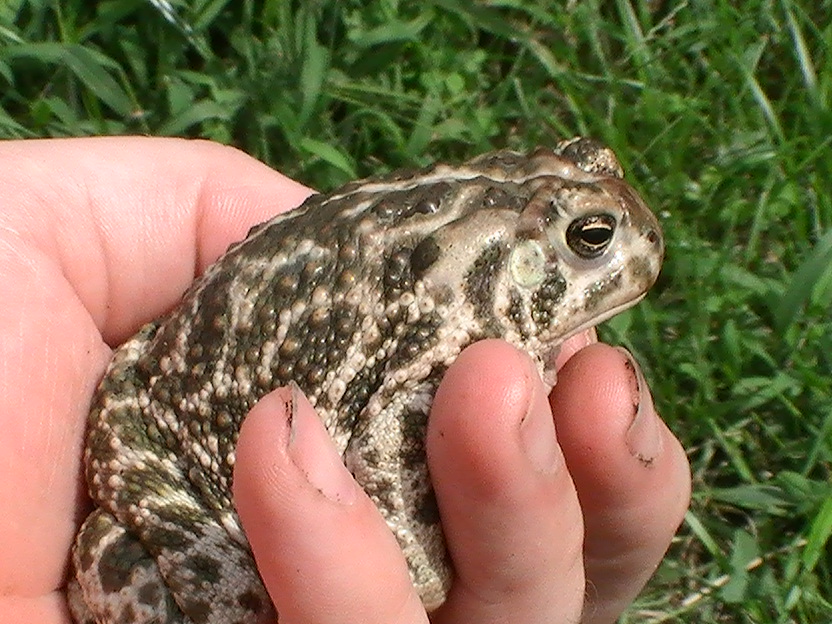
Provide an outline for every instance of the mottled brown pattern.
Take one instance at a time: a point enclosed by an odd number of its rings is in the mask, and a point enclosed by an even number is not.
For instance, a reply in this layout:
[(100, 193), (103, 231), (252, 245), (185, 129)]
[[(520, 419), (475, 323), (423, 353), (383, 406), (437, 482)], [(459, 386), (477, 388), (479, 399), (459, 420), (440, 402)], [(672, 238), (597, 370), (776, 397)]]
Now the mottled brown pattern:
[(97, 509), (80, 530), (74, 549), (75, 580), (70, 589), (72, 612), (78, 621), (94, 618), (102, 624), (133, 624), (152, 614), (159, 623), (251, 623), (273, 612), (230, 499), (239, 426), (254, 403), (273, 388), (295, 382), (315, 405), (345, 462), (396, 534), (423, 602), (430, 610), (443, 602), (452, 576), (425, 460), (424, 440), (429, 407), (442, 374), (465, 346), (481, 338), (500, 337), (529, 352), (549, 385), (558, 348), (565, 338), (635, 303), (655, 280), (662, 258), (662, 241), (656, 219), (626, 183), (613, 153), (593, 141), (578, 139), (527, 154), (496, 152), (454, 167), (445, 165), (355, 182), (327, 195), (313, 196), (299, 208), (252, 229), (246, 240), (235, 245), (190, 288), (175, 311), (148, 326), (118, 350), (92, 404), (85, 458), (87, 483)]

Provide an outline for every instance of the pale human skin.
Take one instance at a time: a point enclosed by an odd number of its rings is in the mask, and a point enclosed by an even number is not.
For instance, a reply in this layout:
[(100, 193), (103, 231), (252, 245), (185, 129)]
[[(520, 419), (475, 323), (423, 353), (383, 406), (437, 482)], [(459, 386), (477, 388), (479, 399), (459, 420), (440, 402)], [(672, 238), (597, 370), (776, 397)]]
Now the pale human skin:
[[(0, 367), (0, 622), (69, 623), (64, 590), (71, 539), (90, 507), (80, 470), (85, 419), (92, 392), (115, 346), (145, 322), (173, 307), (190, 281), (254, 224), (300, 203), (311, 191), (236, 150), (205, 142), (143, 137), (0, 142)], [(657, 566), (684, 514), (690, 495), (689, 467), (682, 447), (655, 413), (649, 392), (625, 353), (595, 341), (592, 331), (572, 338), (563, 348), (558, 384), (548, 398), (527, 357), (501, 341), (480, 342), (467, 349), (445, 375), (431, 414), (428, 445), (430, 465), (456, 575), (448, 601), (430, 617), (435, 623), (611, 623), (627, 607)], [(241, 431), (234, 497), (264, 580), (284, 624), (417, 623), (428, 619), (408, 581), (405, 561), (378, 513), (338, 460), (308, 402), (296, 396), (296, 416), (290, 437), (285, 406), (290, 390), (277, 390), (255, 406)]]

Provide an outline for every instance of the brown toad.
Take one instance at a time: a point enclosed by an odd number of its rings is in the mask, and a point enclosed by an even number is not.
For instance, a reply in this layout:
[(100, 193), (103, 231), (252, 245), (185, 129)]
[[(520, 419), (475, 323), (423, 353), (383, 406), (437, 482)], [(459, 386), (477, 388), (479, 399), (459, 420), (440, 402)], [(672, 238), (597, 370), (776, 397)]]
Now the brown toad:
[(458, 166), (443, 165), (351, 183), (333, 193), (311, 197), (301, 207), (254, 228), (243, 242), (235, 245), (191, 287), (173, 313), (145, 327), (118, 350), (93, 400), (85, 455), (87, 482), (96, 507), (79, 532), (73, 556), (77, 582), (69, 588), (74, 618), (104, 624), (254, 622), (273, 611), (230, 498), (235, 447), (241, 422), (257, 400), (274, 388), (294, 381), (313, 403), (350, 471), (376, 504), (399, 541), (421, 598), (429, 610), (444, 601), (451, 573), (425, 459), (424, 439), (429, 407), (442, 374), (466, 345), (483, 338), (500, 337), (531, 354), (548, 386), (554, 383), (554, 358), (563, 340), (637, 302), (655, 280), (662, 260), (663, 242), (655, 217), (623, 178), (614, 153), (593, 141), (579, 138), (527, 154), (491, 153)]

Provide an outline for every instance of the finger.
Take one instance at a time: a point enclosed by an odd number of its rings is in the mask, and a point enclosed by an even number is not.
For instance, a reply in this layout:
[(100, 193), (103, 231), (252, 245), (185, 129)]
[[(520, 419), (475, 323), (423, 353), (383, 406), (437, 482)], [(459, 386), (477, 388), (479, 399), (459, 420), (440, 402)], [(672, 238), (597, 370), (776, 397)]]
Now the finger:
[(55, 262), (106, 338), (116, 344), (131, 334), (141, 324), (172, 307), (196, 275), (225, 251), (229, 243), (241, 239), (251, 226), (300, 203), (310, 191), (237, 150), (210, 142), (136, 137), (105, 137), (90, 139), (71, 139), (6, 142), (0, 145), (0, 156), (8, 167), (0, 186), (5, 210), (0, 212), (6, 225), (23, 234), (20, 245), (31, 245)]
[(556, 367), (559, 371), (571, 357), (576, 353), (587, 346), (597, 342), (597, 334), (595, 328), (591, 328), (580, 333), (570, 338), (562, 344), (559, 352), (556, 358)]
[(235, 502), (262, 576), (278, 612), (280, 624), (318, 624), (427, 623), (427, 617), (414, 590), (398, 544), (376, 509), (350, 475), (310, 404), (296, 391), (281, 389), (260, 400), (244, 423), (238, 444), (234, 488)]
[(62, 592), (54, 591), (48, 594), (40, 596), (22, 596), (6, 595), (0, 596), (0, 622), (11, 624), (36, 622), (40, 624), (72, 624), (66, 604), (66, 598)]
[(577, 498), (556, 440), (550, 408), (540, 378), (528, 357), (502, 341), (484, 341), (467, 348), (449, 369), (436, 395), (428, 432), (429, 465), (456, 574), (448, 600), (435, 615), (435, 622), (575, 622), (580, 614), (584, 593), (582, 561), (582, 520)]
[(591, 623), (613, 622), (641, 589), (659, 563), (684, 515), (690, 496), (690, 473), (684, 449), (655, 413), (649, 390), (635, 363), (626, 353), (598, 343), (580, 351), (563, 368), (551, 397), (559, 441), (577, 489), (586, 524), (585, 557), (588, 581), (587, 604), (583, 621)]
[[(257, 221), (299, 202), (309, 192), (235, 150), (203, 142), (133, 138), (0, 142), (4, 174), (0, 179), (0, 297), (4, 303), (0, 319), (0, 455), (4, 460), (0, 483), (0, 528), (0, 584), (10, 593), (38, 594), (61, 586), (68, 547), (80, 521), (85, 489), (80, 478), (81, 445), (89, 399), (112, 353), (103, 339), (114, 345), (146, 321), (173, 306), (196, 273)], [(20, 560), (34, 563), (21, 567)]]

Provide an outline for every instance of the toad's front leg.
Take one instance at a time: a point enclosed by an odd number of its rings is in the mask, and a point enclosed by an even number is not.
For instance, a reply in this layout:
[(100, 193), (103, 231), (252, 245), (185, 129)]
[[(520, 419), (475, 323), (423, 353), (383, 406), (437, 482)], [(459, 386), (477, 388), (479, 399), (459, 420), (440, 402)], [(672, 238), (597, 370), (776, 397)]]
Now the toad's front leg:
[(431, 379), (416, 383), (408, 383), (393, 395), (377, 415), (364, 414), (346, 450), (344, 462), (377, 507), (397, 539), (407, 561), (412, 581), (426, 608), (432, 610), (444, 602), (451, 582), (452, 572), (447, 554), (437, 506), (426, 462), (425, 441), (428, 412), (438, 382)]

